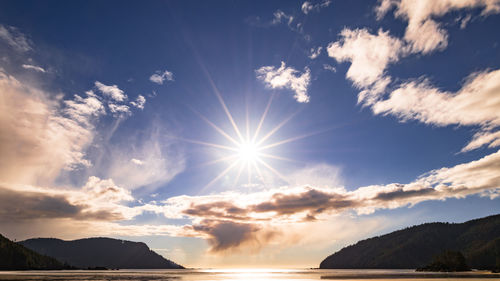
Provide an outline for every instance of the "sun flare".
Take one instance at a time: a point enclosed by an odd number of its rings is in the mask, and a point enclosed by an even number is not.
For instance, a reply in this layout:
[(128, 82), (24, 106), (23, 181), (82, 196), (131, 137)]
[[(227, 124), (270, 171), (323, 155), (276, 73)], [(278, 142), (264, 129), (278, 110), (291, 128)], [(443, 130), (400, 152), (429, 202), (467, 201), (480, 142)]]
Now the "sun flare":
[(260, 148), (255, 142), (249, 141), (248, 140), (243, 142), (238, 146), (238, 160), (248, 164), (248, 163), (252, 163), (258, 160), (260, 160), (259, 152)]
[(289, 158), (273, 155), (271, 149), (285, 144), (291, 142), (317, 134), (319, 132), (296, 136), (270, 143), (269, 140), (296, 115), (294, 114), (289, 116), (279, 123), (266, 133), (261, 132), (265, 120), (273, 99), (272, 95), (259, 120), (258, 125), (254, 128), (249, 127), (250, 122), (248, 113), (246, 123), (246, 136), (244, 137), (242, 133), (242, 129), (238, 126), (220, 94), (215, 89), (215, 93), (234, 131), (232, 132), (224, 130), (206, 117), (199, 113), (193, 110), (196, 113), (211, 127), (227, 140), (230, 144), (213, 143), (199, 140), (183, 139), (185, 141), (218, 149), (226, 152), (223, 156), (212, 161), (202, 164), (206, 165), (224, 162), (229, 165), (207, 184), (204, 189), (216, 182), (225, 176), (231, 171), (236, 170), (233, 181), (235, 185), (238, 184), (242, 174), (246, 171), (248, 183), (255, 181), (264, 182), (264, 175), (263, 170), (267, 170), (280, 179), (286, 181), (284, 176), (279, 173), (277, 169), (267, 162), (268, 159), (284, 161), (298, 162)]

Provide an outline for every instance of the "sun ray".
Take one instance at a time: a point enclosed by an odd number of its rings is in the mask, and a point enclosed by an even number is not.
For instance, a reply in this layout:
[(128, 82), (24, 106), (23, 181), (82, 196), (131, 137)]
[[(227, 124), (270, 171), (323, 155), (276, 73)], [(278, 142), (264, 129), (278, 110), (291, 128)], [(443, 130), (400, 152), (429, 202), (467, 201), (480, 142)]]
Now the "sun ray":
[(195, 111), (199, 116), (213, 128), (227, 139), (237, 145), (240, 143), (233, 138), (227, 133), (222, 129), (220, 128), (199, 112)]
[(168, 136), (168, 137), (186, 142), (197, 144), (201, 144), (202, 145), (211, 147), (218, 148), (235, 152), (239, 152), (237, 148), (223, 145), (212, 143), (196, 140), (172, 136)]
[(228, 161), (231, 160), (237, 159), (238, 156), (236, 155), (230, 155), (228, 156), (219, 158), (212, 161), (204, 162), (200, 164), (197, 165), (197, 167), (202, 167), (215, 164), (222, 162)]
[(257, 159), (261, 164), (267, 168), (281, 179), (286, 182), (289, 181), (275, 169), (263, 160), (259, 158), (260, 159)]
[(263, 183), (265, 183), (264, 178), (264, 177), (261, 170), (260, 169), (260, 168), (255, 161), (252, 163), (260, 178)]
[(208, 80), (213, 91), (224, 110), (233, 127), (241, 141), (243, 141), (243, 138), (236, 124), (225, 103), (223, 99), (210, 74), (210, 73), (201, 59), (200, 55), (195, 51), (195, 55), (200, 65)]
[(260, 149), (264, 150), (284, 144), (302, 139), (316, 135), (323, 133), (332, 129), (327, 129), (325, 130), (321, 130), (298, 136), (293, 137), (283, 140), (267, 145), (260, 147)]
[(298, 163), (301, 161), (299, 161), (288, 158), (274, 155), (265, 153), (259, 152), (259, 156), (266, 158), (269, 158), (279, 160), (291, 162)]
[(244, 139), (230, 112), (227, 107), (223, 99), (218, 90), (214, 91), (214, 92), (216, 95), (228, 118), (234, 129), (241, 141), (244, 141)]
[(249, 114), (248, 103), (246, 103), (245, 110), (246, 129), (246, 140), (249, 140), (250, 136), (250, 125)]
[(251, 183), (251, 174), (250, 163), (247, 162), (246, 164), (247, 168), (247, 178), (248, 176), (247, 181), (250, 185)]
[(218, 180), (225, 175), (233, 168), (239, 163), (239, 160), (237, 160), (230, 165), (217, 176), (213, 179), (206, 185), (201, 189), (199, 193), (202, 193), (205, 189), (209, 187)]
[(292, 114), (280, 123), (275, 127), (267, 134), (257, 142), (257, 145), (261, 145), (263, 143), (270, 137), (273, 135), (280, 129), (290, 121), (298, 112), (297, 110), (296, 112)]
[(255, 142), (256, 138), (257, 138), (264, 121), (266, 117), (272, 102), (274, 95), (273, 93), (270, 97), (265, 109), (262, 115), (260, 120), (253, 137), (252, 140), (252, 142)]
[(237, 175), (233, 184), (233, 186), (237, 186), (235, 185), (237, 184), (245, 166), (244, 164), (241, 164), (239, 170), (238, 168), (238, 172)]
[[(269, 131), (262, 137), (260, 137), (265, 122), (274, 99), (274, 94), (270, 96), (265, 108), (255, 129), (252, 129), (248, 103), (246, 103), (243, 128), (238, 127), (223, 98), (213, 84), (212, 86), (216, 96), (234, 130), (226, 131), (200, 113), (193, 109), (193, 111), (211, 127), (229, 141), (232, 145), (224, 145), (207, 142), (184, 139), (185, 141), (222, 149), (232, 152), (230, 155), (202, 164), (203, 166), (227, 161), (229, 164), (223, 171), (210, 181), (200, 192), (202, 192), (207, 188), (222, 178), (238, 165), (240, 165), (236, 172), (232, 174), (233, 180), (233, 185), (237, 185), (240, 181), (242, 174), (246, 170), (248, 184), (251, 184), (254, 176), (260, 182), (264, 183), (266, 179), (262, 170), (262, 166), (269, 170), (280, 179), (287, 182), (286, 178), (262, 158), (272, 159), (297, 163), (303, 163), (301, 162), (274, 154), (270, 151), (266, 150), (294, 141), (317, 134), (321, 132), (315, 132), (299, 136), (292, 137), (269, 144), (267, 141), (292, 120), (301, 110), (298, 110), (288, 116)], [(242, 133), (246, 134), (243, 137)]]

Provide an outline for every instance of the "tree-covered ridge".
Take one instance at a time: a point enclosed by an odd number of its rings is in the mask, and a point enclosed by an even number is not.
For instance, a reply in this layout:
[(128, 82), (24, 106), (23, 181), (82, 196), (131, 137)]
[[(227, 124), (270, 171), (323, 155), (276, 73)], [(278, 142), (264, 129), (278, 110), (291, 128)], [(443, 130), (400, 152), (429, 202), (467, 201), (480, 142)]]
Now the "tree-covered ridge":
[(68, 267), (55, 259), (44, 255), (39, 254), (17, 243), (11, 241), (0, 234), (0, 270), (46, 270), (63, 269)]
[(320, 264), (320, 268), (397, 268), (401, 269), (420, 268), (429, 264), (434, 257), (447, 250), (462, 252), (469, 267), (476, 269), (494, 269), (500, 266), (500, 215), (495, 215), (458, 224), (452, 223), (429, 223), (411, 227), (384, 235), (360, 241), (354, 245), (346, 247), (324, 259)]
[(179, 269), (184, 267), (163, 257), (150, 249), (145, 243), (128, 241), (108, 238), (89, 238), (70, 241), (66, 241), (52, 238), (37, 238), (18, 242), (25, 246), (40, 253), (55, 257), (59, 260), (75, 266), (79, 268), (90, 268), (103, 267), (113, 269)]

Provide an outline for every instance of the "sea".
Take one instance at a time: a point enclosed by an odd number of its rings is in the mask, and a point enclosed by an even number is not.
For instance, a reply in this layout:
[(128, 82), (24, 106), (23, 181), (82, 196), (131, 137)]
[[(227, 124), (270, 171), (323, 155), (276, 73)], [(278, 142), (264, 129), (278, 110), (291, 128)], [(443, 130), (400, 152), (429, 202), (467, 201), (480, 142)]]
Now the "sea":
[(495, 274), (483, 271), (476, 271), (461, 273), (440, 273), (416, 272), (413, 270), (333, 270), (311, 269), (186, 269), (184, 270), (114, 270), (92, 271), (87, 270), (55, 271), (0, 271), (0, 280), (56, 280), (101, 281), (148, 281), (150, 280), (161, 281), (173, 280), (182, 281), (232, 280), (237, 281), (264, 280), (268, 281), (275, 280), (347, 280), (351, 281), (358, 280), (387, 280), (394, 281), (399, 280), (406, 281), (431, 280), (435, 281), (444, 280), (448, 281), (453, 280), (465, 280), (469, 281), (480, 280), (500, 280), (500, 274)]

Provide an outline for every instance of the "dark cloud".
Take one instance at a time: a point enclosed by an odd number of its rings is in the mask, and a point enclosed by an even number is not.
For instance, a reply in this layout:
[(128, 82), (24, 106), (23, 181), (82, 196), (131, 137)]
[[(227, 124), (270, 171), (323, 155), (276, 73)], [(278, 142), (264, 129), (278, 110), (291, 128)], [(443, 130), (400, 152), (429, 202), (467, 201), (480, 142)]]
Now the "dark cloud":
[(81, 220), (117, 220), (122, 218), (121, 214), (110, 211), (100, 210), (91, 210), (86, 208), (89, 206), (73, 204), (65, 197), (61, 195), (46, 194), (41, 192), (36, 192), (18, 191), (6, 188), (0, 186), (0, 220), (4, 221), (15, 221), (45, 219), (70, 218)]
[(317, 189), (310, 189), (304, 192), (296, 194), (285, 194), (277, 193), (273, 195), (270, 201), (261, 203), (254, 206), (252, 210), (256, 212), (268, 212), (273, 211), (281, 215), (287, 215), (301, 212), (308, 211), (312, 214), (318, 214), (328, 210), (334, 209), (339, 210), (356, 206), (356, 202), (348, 199), (344, 195), (333, 193), (328, 193), (316, 190)]
[(202, 222), (196, 225), (190, 226), (194, 231), (208, 235), (208, 241), (211, 246), (210, 252), (219, 252), (240, 247), (240, 246), (248, 244), (257, 245), (265, 244), (279, 233), (272, 231), (264, 230), (258, 225), (250, 223), (238, 223), (230, 221), (214, 220), (203, 220)]
[(83, 210), (82, 206), (77, 206), (72, 204), (65, 198), (61, 196), (53, 196), (35, 192), (20, 192), (0, 187), (0, 218), (3, 220), (21, 220), (45, 218), (65, 218), (77, 216)]
[(395, 200), (412, 198), (417, 197), (430, 195), (437, 192), (436, 191), (436, 190), (432, 188), (424, 188), (426, 189), (414, 190), (407, 190), (399, 189), (394, 191), (386, 192), (382, 192), (378, 194), (377, 195), (374, 199), (384, 201), (391, 201)]
[(221, 218), (239, 220), (245, 220), (249, 218), (246, 215), (247, 211), (246, 209), (240, 208), (231, 203), (222, 201), (217, 202), (202, 204), (191, 204), (190, 208), (183, 211), (183, 213), (192, 216), (203, 217), (207, 218), (211, 217), (216, 218)]

